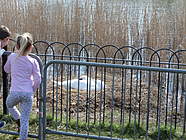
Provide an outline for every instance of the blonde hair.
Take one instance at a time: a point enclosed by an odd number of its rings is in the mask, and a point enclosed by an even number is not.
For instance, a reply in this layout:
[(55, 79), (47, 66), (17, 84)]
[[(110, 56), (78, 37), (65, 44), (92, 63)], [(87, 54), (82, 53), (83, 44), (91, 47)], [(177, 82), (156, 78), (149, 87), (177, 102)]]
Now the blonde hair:
[(31, 34), (29, 33), (24, 33), (24, 34), (17, 36), (17, 49), (19, 50), (18, 55), (19, 56), (21, 56), (25, 54), (28, 50), (32, 44), (33, 43), (33, 39)]

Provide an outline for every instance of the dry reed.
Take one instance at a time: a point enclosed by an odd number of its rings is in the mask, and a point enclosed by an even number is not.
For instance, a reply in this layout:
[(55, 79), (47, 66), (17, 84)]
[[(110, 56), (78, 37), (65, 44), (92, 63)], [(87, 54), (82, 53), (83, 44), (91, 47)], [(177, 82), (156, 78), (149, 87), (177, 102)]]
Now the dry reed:
[[(178, 2), (174, 2), (175, 6), (170, 10), (164, 6), (160, 7), (154, 6), (153, 3), (149, 6), (143, 6), (144, 10), (136, 6), (131, 7), (129, 3), (119, 1), (117, 2), (113, 1), (109, 2), (105, 0), (101, 1), (97, 1), (85, 0), (83, 3), (78, 0), (73, 0), (68, 4), (63, 1), (53, 1), (53, 2), (44, 0), (26, 1), (15, 1), (17, 0), (8, 1), (0, 0), (1, 5), (0, 16), (1, 24), (7, 25), (11, 29), (13, 33), (21, 33), (27, 31), (32, 33), (35, 40), (61, 41), (66, 43), (77, 42), (82, 44), (95, 43), (99, 45), (103, 45), (110, 44), (118, 46), (131, 45), (135, 45), (136, 47), (147, 46), (154, 48), (170, 48), (176, 50), (181, 43), (186, 33), (186, 9), (184, 6), (184, 0), (179, 0)], [(165, 1), (164, 5), (171, 6), (171, 4)], [(108, 50), (108, 54), (112, 52), (112, 50)], [(183, 48), (185, 48), (184, 44)]]

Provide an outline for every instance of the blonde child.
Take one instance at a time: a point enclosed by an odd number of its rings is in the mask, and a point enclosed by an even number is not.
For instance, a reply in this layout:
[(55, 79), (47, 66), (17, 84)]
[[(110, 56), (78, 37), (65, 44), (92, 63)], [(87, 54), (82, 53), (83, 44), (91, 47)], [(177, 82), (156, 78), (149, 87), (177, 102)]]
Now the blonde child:
[[(33, 58), (28, 55), (32, 50), (33, 45), (32, 44), (32, 37), (30, 33), (25, 33), (23, 34), (18, 36), (17, 39), (17, 43), (16, 47), (17, 51), (16, 53), (13, 53), (9, 56), (7, 61), (4, 67), (5, 72), (10, 73), (11, 75), (11, 84), (10, 93), (8, 97), (7, 96), (6, 104), (9, 111), (13, 118), (19, 122), (20, 119), (20, 140), (26, 140), (28, 135), (29, 123), (30, 114), (32, 107), (33, 98), (33, 94), (39, 86), (41, 81), (41, 77), (39, 65), (36, 59)], [(17, 104), (20, 104), (20, 108), (21, 112), (19, 112), (19, 111), (16, 107)]]

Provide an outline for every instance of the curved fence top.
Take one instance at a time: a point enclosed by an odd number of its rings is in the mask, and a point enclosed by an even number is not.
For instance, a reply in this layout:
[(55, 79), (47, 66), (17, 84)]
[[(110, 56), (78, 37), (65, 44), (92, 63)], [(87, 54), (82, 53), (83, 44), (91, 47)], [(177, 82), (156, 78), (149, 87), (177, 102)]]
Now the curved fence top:
[[(41, 58), (45, 63), (45, 65), (48, 60), (73, 60), (80, 61), (110, 63), (138, 65), (151, 66), (162, 67), (166, 67), (171, 68), (169, 67), (178, 68), (184, 68), (185, 66), (186, 60), (185, 58), (186, 54), (186, 50), (174, 50), (166, 48), (156, 49), (150, 47), (122, 46), (118, 46), (110, 45), (100, 46), (96, 44), (89, 44), (83, 45), (79, 43), (71, 43), (67, 44), (62, 42), (51, 42), (40, 40), (42, 41), (35, 41), (33, 44), (34, 47), (32, 52), (41, 57)], [(15, 49), (15, 41), (11, 39), (11, 44), (9, 48), (12, 51), (16, 50)]]

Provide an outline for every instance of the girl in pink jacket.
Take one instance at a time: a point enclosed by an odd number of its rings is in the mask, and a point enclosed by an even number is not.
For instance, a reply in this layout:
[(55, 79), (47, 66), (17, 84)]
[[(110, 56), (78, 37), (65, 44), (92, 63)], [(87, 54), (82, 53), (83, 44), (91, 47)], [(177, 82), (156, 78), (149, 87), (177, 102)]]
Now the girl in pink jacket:
[[(8, 109), (10, 113), (13, 117), (18, 123), (18, 125), (20, 120), (20, 139), (23, 140), (27, 139), (28, 133), (30, 113), (32, 108), (33, 96), (33, 94), (39, 86), (41, 81), (41, 77), (39, 65), (36, 59), (33, 58), (28, 55), (32, 50), (32, 38), (31, 34), (27, 33), (23, 34), (18, 36), (17, 39), (17, 43), (16, 47), (17, 51), (16, 53), (13, 53), (9, 56), (7, 61), (4, 67), (5, 72), (10, 73), (11, 75), (11, 82), (10, 93), (8, 97), (7, 96), (6, 104)], [(17, 104), (20, 104), (21, 114), (19, 111), (16, 107)]]

